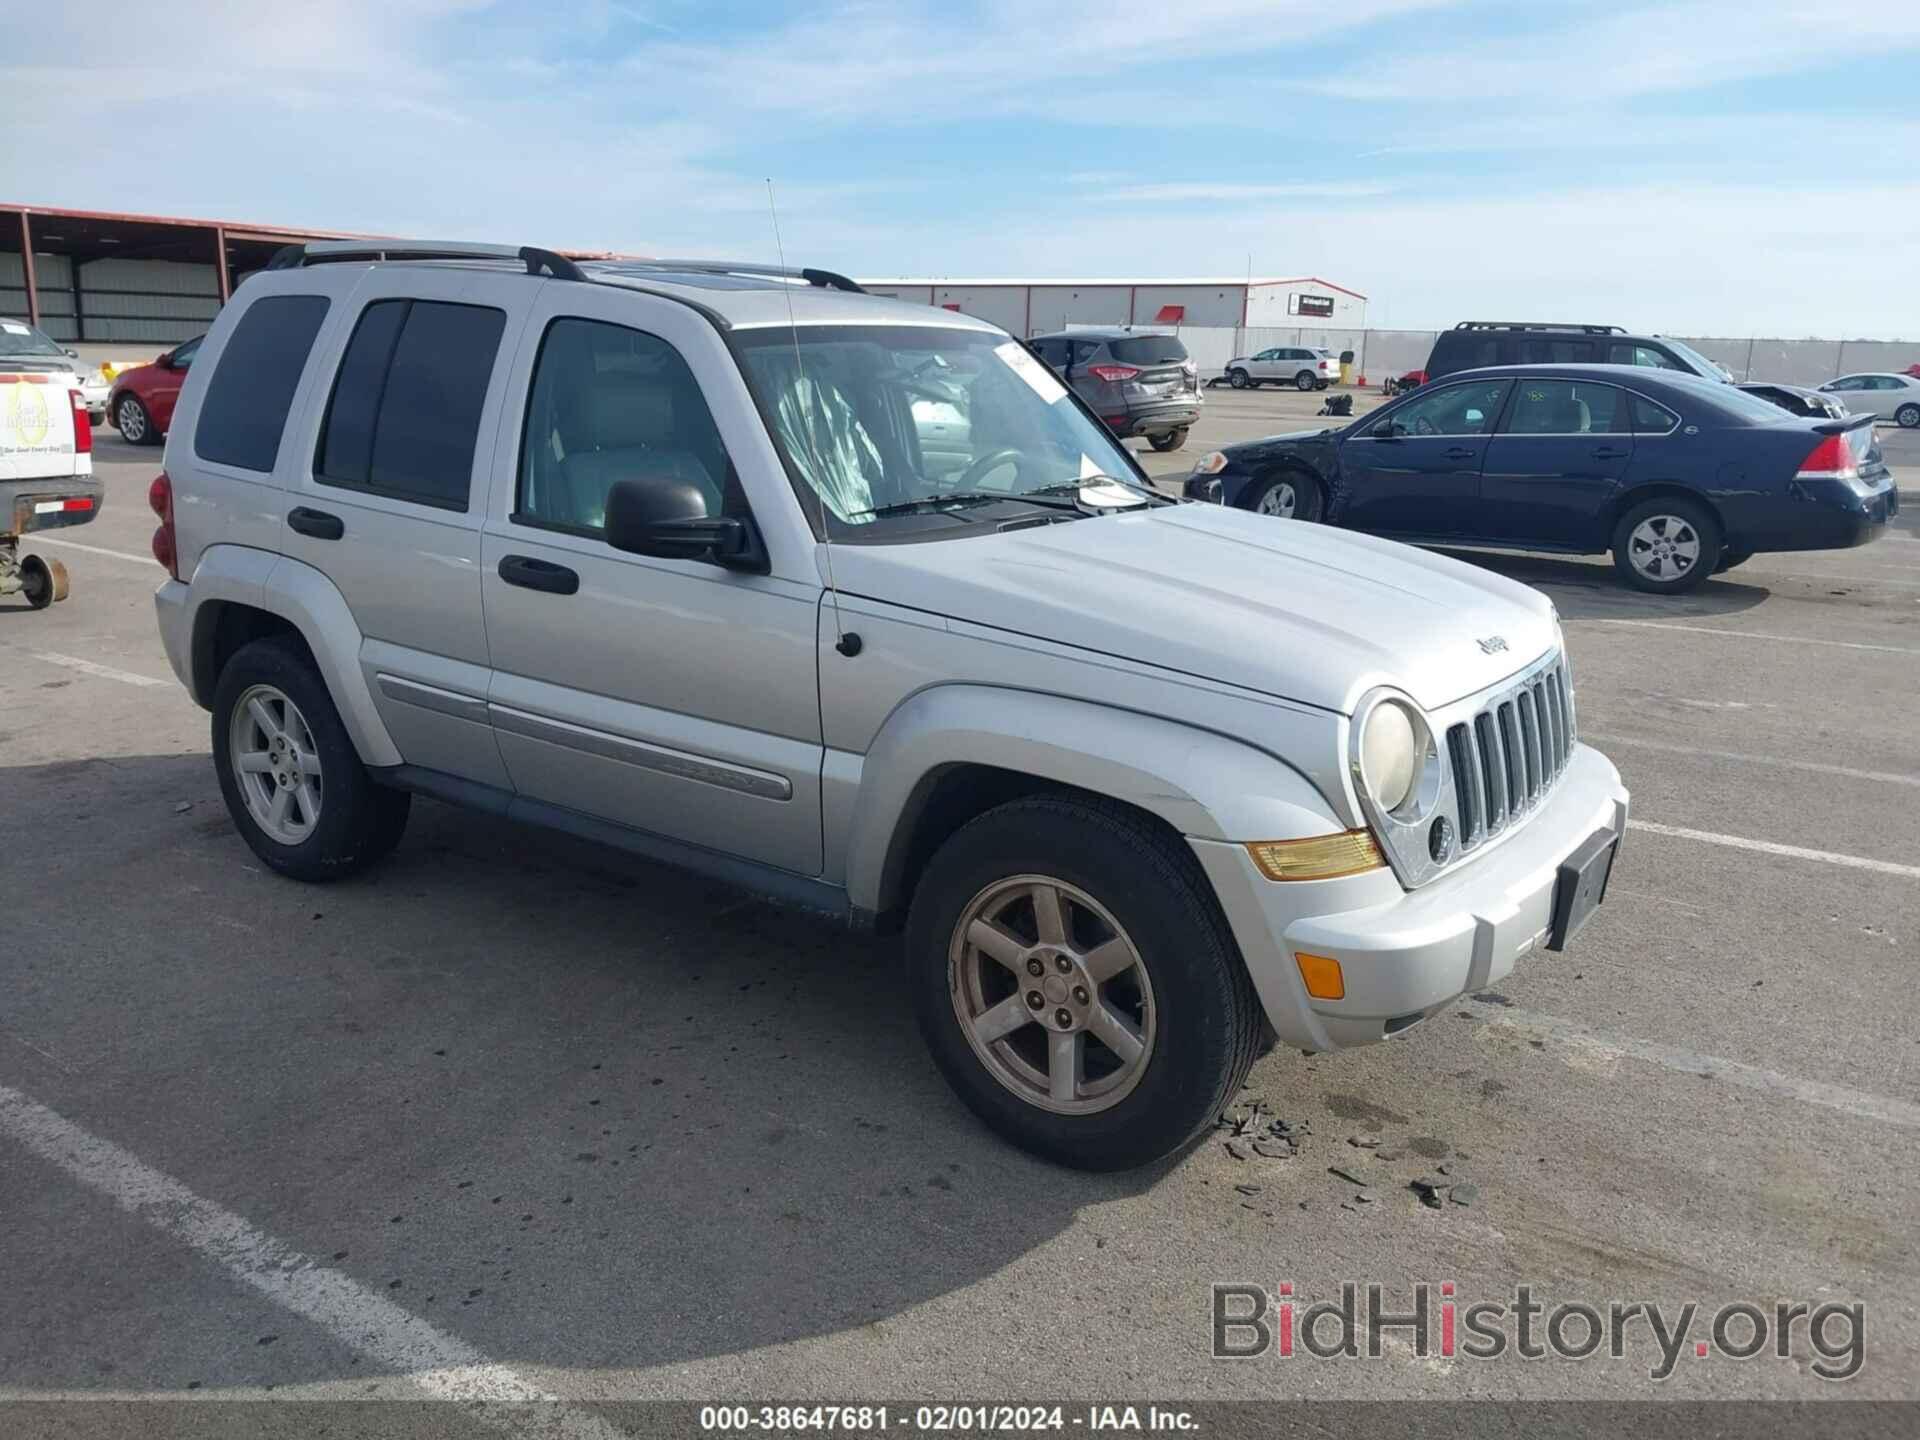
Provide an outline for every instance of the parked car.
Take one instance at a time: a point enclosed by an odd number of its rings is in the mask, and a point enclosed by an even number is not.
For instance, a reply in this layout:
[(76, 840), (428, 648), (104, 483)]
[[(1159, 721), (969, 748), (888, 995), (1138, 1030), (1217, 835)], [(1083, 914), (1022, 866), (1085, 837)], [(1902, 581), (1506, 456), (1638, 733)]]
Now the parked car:
[(1494, 366), (1559, 363), (1631, 365), (1695, 375), (1711, 380), (1731, 382), (1729, 371), (1680, 341), (1668, 337), (1631, 335), (1619, 326), (1467, 321), (1437, 335), (1426, 369), (1429, 381), (1464, 370)]
[[(620, 846), (867, 928), (904, 931), (907, 985), (932, 1054), (966, 1103), (1011, 1141), (1068, 1165), (1118, 1169), (1165, 1156), (1211, 1126), (1270, 1033), (1288, 1047), (1336, 1050), (1397, 1035), (1571, 936), (1602, 896), (1628, 799), (1609, 761), (1578, 742), (1561, 627), (1545, 596), (1482, 569), (1363, 538), (1162, 498), (1098, 415), (1007, 333), (974, 318), (868, 296), (837, 275), (712, 262), (584, 262), (512, 248), (383, 242), (312, 243), (250, 277), (216, 319), (182, 390), (154, 504), (158, 625), (174, 672), (212, 716), (213, 761), (233, 823), (267, 868), (306, 881), (347, 876), (398, 844), (415, 792)], [(921, 466), (912, 402), (934, 370), (968, 422), (964, 465), (937, 478)], [(523, 963), (568, 965), (578, 938)]]
[(158, 445), (167, 433), (182, 384), (204, 337), (195, 337), (160, 355), (152, 363), (122, 371), (115, 377), (106, 408), (112, 423), (129, 443), (137, 445)]
[(1780, 407), (1789, 413), (1805, 417), (1830, 418), (1845, 418), (1850, 412), (1837, 395), (1830, 395), (1818, 390), (1777, 382), (1743, 382), (1737, 388)]
[(9, 362), (0, 364), (0, 597), (22, 594), (31, 608), (40, 610), (67, 597), (70, 583), (60, 560), (22, 549), (31, 533), (92, 522), (105, 496), (92, 468), (92, 428), (81, 392), (67, 382), (69, 377), (40, 368), (19, 368)]
[(1028, 343), (1118, 437), (1146, 436), (1154, 450), (1164, 452), (1181, 448), (1202, 410), (1196, 367), (1178, 336), (1118, 329), (1082, 330), (1035, 337)]
[(1330, 349), (1293, 346), (1269, 348), (1249, 357), (1236, 357), (1228, 361), (1224, 373), (1234, 389), (1258, 388), (1263, 383), (1284, 383), (1303, 391), (1326, 388), (1340, 379), (1340, 362)]
[(1895, 373), (1870, 372), (1843, 376), (1819, 387), (1821, 392), (1839, 399), (1849, 412), (1894, 421), (1903, 428), (1920, 427), (1920, 377)]
[(1762, 551), (1844, 548), (1879, 538), (1900, 501), (1868, 415), (1837, 420), (1800, 420), (1734, 386), (1671, 372), (1613, 367), (1542, 366), (1487, 369), (1451, 375), (1346, 426), (1246, 442), (1202, 458), (1185, 493), (1269, 516), (1310, 520), (1423, 543), (1613, 555), (1620, 576), (1639, 589), (1659, 593), (1682, 592)]
[(79, 392), (91, 424), (97, 425), (106, 414), (107, 383), (96, 368), (79, 362), (76, 351), (62, 346), (37, 327), (19, 319), (0, 317), (0, 369), (18, 373), (45, 373), (59, 387)]

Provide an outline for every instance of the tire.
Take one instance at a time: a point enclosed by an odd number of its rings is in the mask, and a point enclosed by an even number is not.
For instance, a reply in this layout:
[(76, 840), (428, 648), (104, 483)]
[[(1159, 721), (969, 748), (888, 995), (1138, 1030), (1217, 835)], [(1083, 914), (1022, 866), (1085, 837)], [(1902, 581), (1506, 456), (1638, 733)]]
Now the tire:
[(22, 592), (31, 608), (40, 610), (67, 598), (69, 585), (67, 573), (63, 565), (57, 560), (49, 560), (35, 553), (20, 557), (18, 571)]
[(1323, 497), (1320, 485), (1315, 479), (1296, 470), (1284, 470), (1259, 479), (1247, 486), (1239, 498), (1239, 506), (1254, 513), (1275, 518), (1316, 522), (1321, 518)]
[(1242, 368), (1235, 368), (1229, 372), (1229, 381), (1232, 388), (1242, 390), (1253, 388), (1254, 383), (1246, 370)]
[[(1630, 586), (1649, 593), (1674, 594), (1692, 590), (1713, 574), (1720, 563), (1722, 543), (1719, 527), (1712, 515), (1698, 502), (1680, 498), (1655, 497), (1628, 510), (1616, 524), (1611, 546), (1617, 570)], [(1647, 554), (1663, 544), (1672, 547), (1666, 553)]]
[[(267, 866), (292, 878), (314, 883), (344, 879), (384, 857), (398, 844), (409, 816), (411, 795), (376, 784), (366, 770), (311, 659), (296, 642), (278, 636), (252, 642), (234, 654), (223, 669), (213, 697), (212, 744), (216, 772), (229, 812), (246, 842)], [(258, 746), (245, 752), (274, 756), (279, 770), (264, 773), (235, 768), (253, 763), (235, 755), (243, 729)], [(277, 835), (269, 828), (273, 812), (259, 802), (281, 790), (292, 791)], [(285, 751), (275, 751), (269, 732), (273, 729), (293, 742)], [(251, 718), (250, 700), (259, 702), (273, 726)], [(308, 779), (317, 804), (305, 797)]]
[(119, 398), (113, 411), (114, 424), (124, 439), (135, 445), (150, 445), (158, 442), (159, 437), (145, 406), (135, 395), (127, 394)]
[(1751, 559), (1754, 552), (1746, 550), (1723, 549), (1715, 573), (1723, 573), (1740, 565)]
[(1171, 431), (1149, 436), (1149, 443), (1154, 451), (1164, 453), (1179, 449), (1185, 444), (1188, 434), (1186, 426)]
[(1316, 376), (1310, 371), (1303, 370), (1296, 375), (1295, 380), (1296, 388), (1303, 393), (1315, 389), (1318, 382)]
[(1907, 404), (1898, 408), (1895, 416), (1896, 422), (1901, 428), (1912, 429), (1920, 426), (1920, 405)]
[(1324, 379), (1316, 379), (1314, 388), (1318, 391), (1324, 391), (1329, 388), (1332, 382)]
[[(1178, 845), (1135, 814), (1108, 802), (1045, 795), (1011, 802), (981, 815), (948, 839), (931, 860), (915, 892), (907, 927), (907, 971), (919, 1024), (935, 1062), (961, 1099), (1003, 1139), (1046, 1159), (1079, 1169), (1109, 1171), (1144, 1165), (1178, 1151), (1204, 1130), (1241, 1086), (1257, 1052), (1264, 1020), (1243, 961), (1197, 865)], [(1063, 900), (1062, 950), (1047, 948), (1028, 882)], [(992, 917), (1014, 963), (1005, 965), (967, 941), (982, 913)], [(1004, 1012), (1013, 1028), (979, 1041), (962, 1015)], [(1103, 954), (1124, 967), (1098, 982), (1082, 966), (1081, 956)], [(1098, 1038), (1103, 1031), (1138, 1049), (1130, 1062)], [(1076, 1058), (1056, 1072), (1051, 1060), (1062, 1043)], [(1028, 994), (1041, 994), (1043, 1003), (1029, 1020)], [(1028, 963), (1045, 966), (1037, 979), (1025, 974)]]

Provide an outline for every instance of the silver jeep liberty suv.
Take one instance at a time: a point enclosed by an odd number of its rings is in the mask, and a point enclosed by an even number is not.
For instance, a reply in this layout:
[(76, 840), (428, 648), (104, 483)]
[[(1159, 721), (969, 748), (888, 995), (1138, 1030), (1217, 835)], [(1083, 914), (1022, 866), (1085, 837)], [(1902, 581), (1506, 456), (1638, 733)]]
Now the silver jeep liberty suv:
[(1553, 608), (1531, 588), (1396, 543), (1161, 497), (1129, 454), (1018, 340), (968, 316), (878, 299), (834, 273), (709, 262), (576, 262), (543, 250), (389, 241), (295, 247), (244, 283), (214, 324), (186, 381), (155, 484), (158, 625), (177, 676), (212, 714), (212, 754), (235, 825), (268, 866), (304, 881), (342, 878), (397, 844), (414, 794), (587, 836), (861, 926), (902, 930), (906, 981), (933, 1058), (968, 1105), (1012, 1142), (1071, 1166), (1132, 1167), (1177, 1150), (1210, 1124), (1266, 1043), (1326, 1051), (1390, 1038), (1570, 937), (1601, 898), (1628, 804), (1614, 767), (1576, 739), (1574, 690)]

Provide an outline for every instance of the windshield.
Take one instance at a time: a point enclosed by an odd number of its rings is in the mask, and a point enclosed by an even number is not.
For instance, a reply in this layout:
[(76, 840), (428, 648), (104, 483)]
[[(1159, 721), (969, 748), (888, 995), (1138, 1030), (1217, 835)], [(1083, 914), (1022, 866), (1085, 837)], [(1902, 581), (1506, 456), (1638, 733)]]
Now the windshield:
[(1730, 372), (1723, 366), (1679, 340), (1665, 338), (1664, 342), (1676, 354), (1693, 366), (1700, 375), (1711, 378), (1732, 379)]
[[(1138, 486), (1141, 476), (1117, 440), (1079, 409), (1049, 370), (1004, 334), (944, 327), (816, 326), (735, 332), (741, 365), (792, 476), (810, 489), (809, 518), (823, 506), (833, 539), (897, 538), (904, 532), (926, 528), (933, 510), (935, 535), (1008, 518), (997, 504), (981, 507), (978, 501), (1004, 499), (1009, 508), (1039, 511), (1039, 502), (1019, 499), (1104, 474)], [(944, 513), (937, 502), (964, 494), (975, 508)]]
[(23, 322), (10, 319), (0, 319), (0, 355), (67, 358), (63, 349), (39, 330)]

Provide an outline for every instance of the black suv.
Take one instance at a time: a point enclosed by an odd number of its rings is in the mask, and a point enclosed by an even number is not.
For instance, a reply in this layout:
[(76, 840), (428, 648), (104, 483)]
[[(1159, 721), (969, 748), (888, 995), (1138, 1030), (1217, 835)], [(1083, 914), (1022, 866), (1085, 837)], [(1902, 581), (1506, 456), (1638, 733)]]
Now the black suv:
[(1729, 381), (1731, 377), (1722, 367), (1677, 339), (1633, 335), (1618, 326), (1516, 322), (1464, 321), (1437, 336), (1425, 371), (1428, 382), (1458, 371), (1493, 366), (1557, 363), (1634, 365), (1691, 374), (1715, 381)]
[(1034, 337), (1027, 343), (1061, 377), (1119, 438), (1146, 435), (1155, 451), (1177, 450), (1200, 415), (1202, 402), (1195, 365), (1178, 336), (1118, 329), (1088, 329)]

